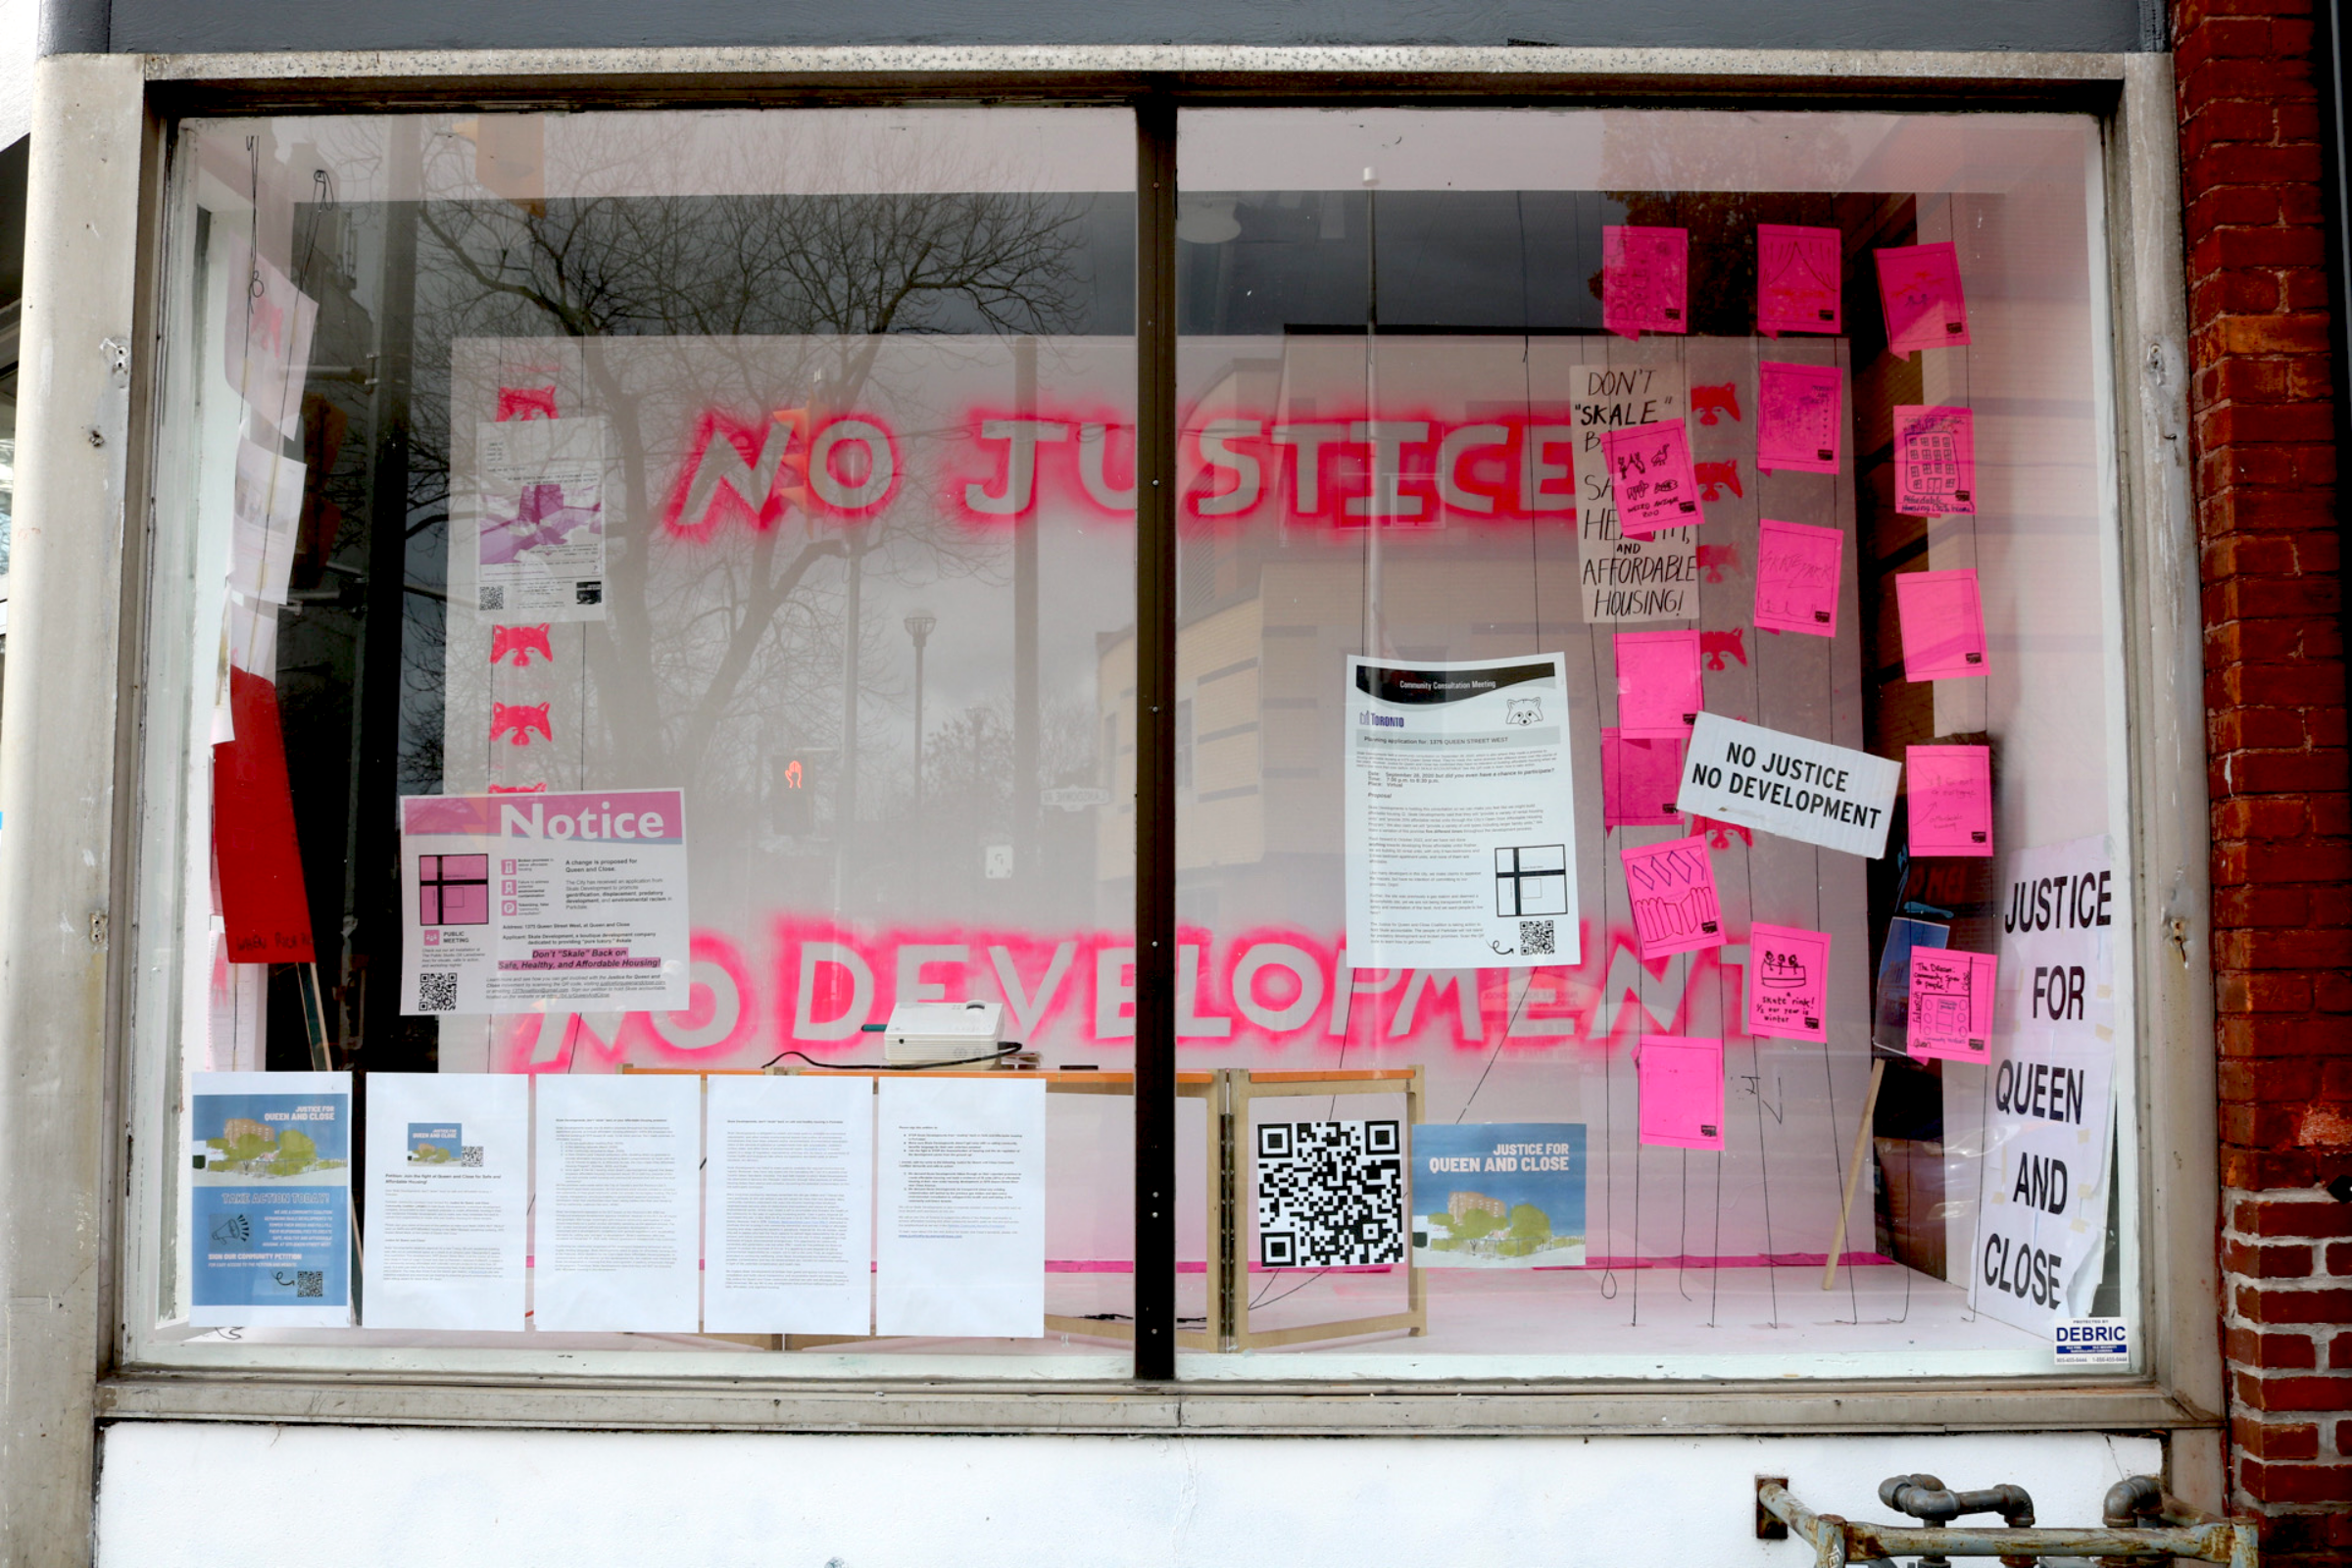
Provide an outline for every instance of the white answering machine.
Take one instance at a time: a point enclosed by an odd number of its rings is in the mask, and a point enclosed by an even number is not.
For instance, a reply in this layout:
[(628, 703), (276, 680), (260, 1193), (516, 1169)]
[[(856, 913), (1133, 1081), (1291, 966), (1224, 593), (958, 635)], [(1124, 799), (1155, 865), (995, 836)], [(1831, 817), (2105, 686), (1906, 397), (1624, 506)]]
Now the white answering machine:
[(991, 1059), (998, 1054), (1003, 1040), (1004, 1008), (1002, 1004), (978, 1002), (955, 1003), (902, 1004), (894, 1006), (884, 1030), (884, 1060), (894, 1065), (921, 1065)]

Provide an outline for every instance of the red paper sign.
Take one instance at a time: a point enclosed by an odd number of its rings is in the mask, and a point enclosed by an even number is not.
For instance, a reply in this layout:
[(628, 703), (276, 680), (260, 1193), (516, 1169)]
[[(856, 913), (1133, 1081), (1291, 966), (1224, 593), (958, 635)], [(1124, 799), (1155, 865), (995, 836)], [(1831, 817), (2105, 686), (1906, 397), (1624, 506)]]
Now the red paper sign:
[(1836, 334), (1841, 332), (1841, 234), (1838, 228), (1761, 223), (1757, 226), (1758, 262), (1757, 330), (1770, 337), (1786, 331)]
[(1640, 1101), (1640, 1142), (1645, 1146), (1720, 1151), (1724, 1148), (1725, 1095), (1722, 1040), (1659, 1036), (1642, 1040), (1636, 1049)]
[(231, 711), (236, 739), (215, 746), (214, 802), (214, 849), (229, 956), (234, 962), (315, 962), (315, 952), (276, 697), (272, 683), (246, 670), (231, 668)]
[(1637, 340), (1643, 331), (1688, 332), (1688, 230), (1681, 227), (1603, 225), (1603, 324), (1606, 329)]

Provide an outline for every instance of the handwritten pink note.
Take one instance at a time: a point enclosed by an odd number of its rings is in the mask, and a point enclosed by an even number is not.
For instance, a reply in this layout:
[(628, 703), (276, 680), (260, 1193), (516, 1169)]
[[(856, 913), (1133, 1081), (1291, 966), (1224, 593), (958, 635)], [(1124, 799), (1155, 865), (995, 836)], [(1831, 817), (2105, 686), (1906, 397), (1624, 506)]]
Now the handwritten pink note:
[(1843, 542), (1840, 529), (1765, 518), (1759, 521), (1754, 620), (1759, 628), (1835, 637)]
[(1747, 1032), (1752, 1036), (1827, 1042), (1828, 960), (1832, 939), (1829, 934), (1807, 929), (1783, 927), (1757, 922), (1751, 926), (1747, 974)]
[(1878, 249), (1876, 257), (1890, 352), (1907, 355), (1924, 348), (1969, 345), (1971, 339), (1955, 246), (1948, 241), (1915, 246)]
[(1619, 730), (1629, 737), (1687, 738), (1703, 705), (1702, 634), (1695, 630), (1615, 634), (1613, 642), (1617, 678)]
[(1645, 1146), (1721, 1151), (1723, 1147), (1725, 1089), (1722, 1040), (1660, 1036), (1642, 1040), (1635, 1049), (1640, 1102), (1640, 1143)]
[(1603, 324), (1606, 329), (1637, 340), (1642, 331), (1688, 332), (1688, 230), (1680, 227), (1603, 225)]
[(1636, 927), (1644, 960), (1722, 945), (1724, 941), (1716, 887), (1703, 836), (1696, 836), (1621, 850)]
[(1698, 524), (1704, 520), (1699, 505), (1697, 475), (1691, 459), (1685, 420), (1676, 418), (1602, 432), (1602, 451), (1617, 505), (1620, 532), (1627, 536), (1646, 539), (1659, 527)]
[(1766, 362), (1759, 365), (1759, 382), (1756, 461), (1759, 469), (1837, 473), (1841, 443), (1841, 375), (1836, 368)]
[(1894, 577), (1903, 649), (1905, 679), (1915, 682), (1956, 678), (1979, 678), (1987, 675), (1986, 641), (1978, 575), (1974, 568), (1899, 573)]
[(1983, 1062), (1988, 1060), (1997, 960), (1993, 956), (1950, 950), (1912, 949), (1906, 1049), (1912, 1057)]
[(1836, 228), (1761, 223), (1757, 226), (1758, 265), (1757, 330), (1774, 337), (1785, 331), (1836, 334), (1841, 331), (1841, 235)]
[(1943, 856), (1988, 858), (1994, 855), (1989, 748), (1984, 746), (1911, 746), (1906, 749), (1905, 776), (1907, 793), (1910, 854), (1915, 858)]
[(1893, 412), (1896, 469), (1895, 511), (1920, 517), (1975, 514), (1976, 477), (1972, 411), (1944, 406), (1896, 406)]
[(1604, 828), (1673, 825), (1681, 820), (1675, 804), (1685, 747), (1681, 738), (1628, 736), (1615, 727), (1601, 729)]

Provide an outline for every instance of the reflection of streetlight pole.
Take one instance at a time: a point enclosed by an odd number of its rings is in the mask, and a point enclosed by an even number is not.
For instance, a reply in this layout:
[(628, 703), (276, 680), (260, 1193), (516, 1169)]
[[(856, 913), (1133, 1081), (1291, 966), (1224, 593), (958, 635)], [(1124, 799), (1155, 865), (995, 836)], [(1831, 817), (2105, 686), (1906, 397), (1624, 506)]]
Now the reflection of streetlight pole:
[(928, 611), (918, 610), (906, 615), (903, 622), (913, 643), (915, 665), (914, 703), (914, 805), (916, 816), (920, 817), (923, 802), (923, 742), (924, 652), (928, 637), (936, 625), (936, 616)]

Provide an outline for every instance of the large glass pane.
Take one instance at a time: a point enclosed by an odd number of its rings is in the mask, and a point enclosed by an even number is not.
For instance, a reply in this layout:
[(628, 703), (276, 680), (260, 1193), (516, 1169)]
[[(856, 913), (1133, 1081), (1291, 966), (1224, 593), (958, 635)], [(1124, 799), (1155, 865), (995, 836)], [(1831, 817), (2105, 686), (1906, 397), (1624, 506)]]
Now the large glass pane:
[(1193, 1376), (1838, 1376), (2050, 1373), (2056, 1319), (2131, 1310), (2132, 1027), (2112, 480), (2106, 466), (2095, 126), (2065, 117), (1228, 110), (1181, 120), (1180, 1060), (1215, 1076), (1197, 1184), (1180, 1257), (1215, 1349), (1185, 1359)]
[[(148, 924), (174, 981), (154, 985), (142, 1113), (175, 1157), (149, 1167), (151, 1218), (137, 1288), (145, 1353), (302, 1363), (379, 1347), (410, 1364), (604, 1365), (745, 1374), (1123, 1375), (1131, 1315), (1131, 1100), (1117, 1029), (1095, 1030), (1097, 975), (1117, 969), (1132, 879), (1105, 652), (1133, 628), (1133, 130), (1124, 111), (942, 110), (434, 116), (189, 122), (177, 134), (155, 748), (172, 860)], [(286, 1231), (278, 1290), (236, 1273), (269, 1229), (270, 1178), (351, 1190), (365, 1246), (351, 1306), (319, 1246)], [(386, 1186), (388, 1159), (411, 1184), (478, 1169), (477, 1189)], [(855, 1090), (760, 1099), (786, 1074)], [(891, 1068), (926, 1052), (958, 1065), (915, 1082)]]

